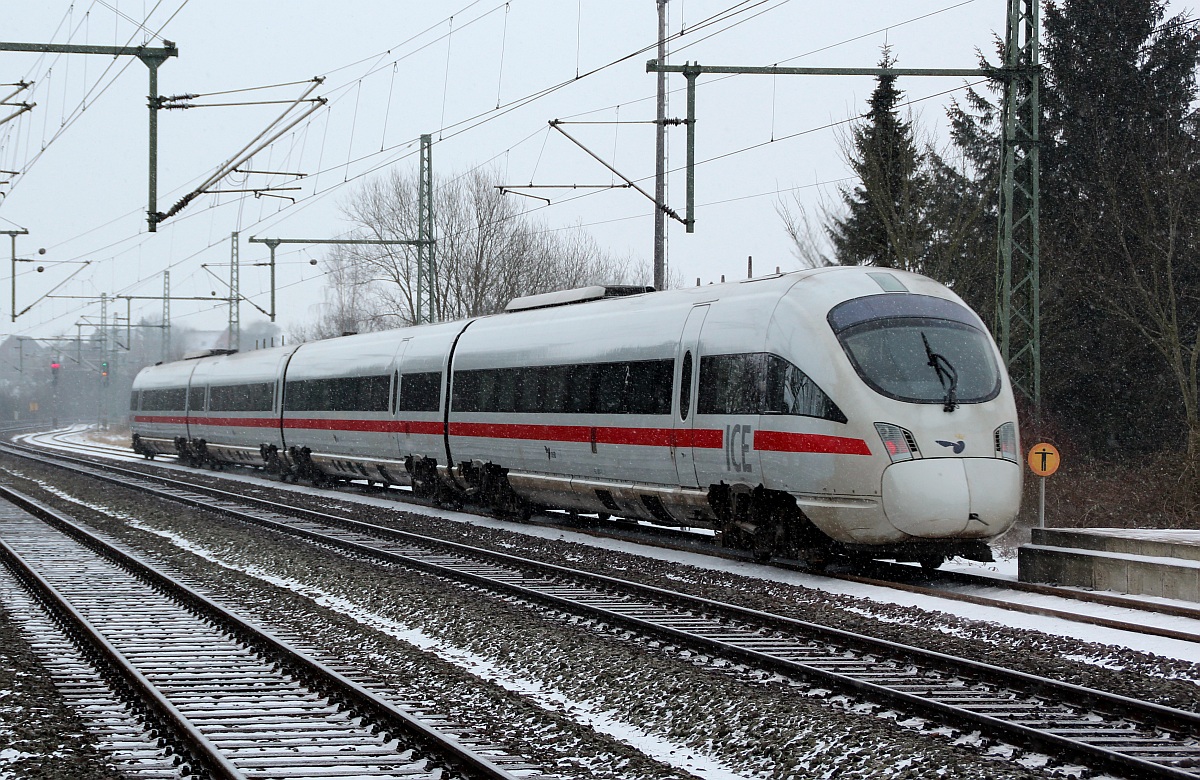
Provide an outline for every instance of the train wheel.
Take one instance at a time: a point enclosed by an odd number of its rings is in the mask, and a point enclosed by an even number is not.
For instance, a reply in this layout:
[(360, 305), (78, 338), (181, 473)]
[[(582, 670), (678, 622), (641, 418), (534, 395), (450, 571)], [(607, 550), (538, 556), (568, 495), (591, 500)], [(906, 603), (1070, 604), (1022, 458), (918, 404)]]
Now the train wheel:
[(938, 569), (944, 563), (945, 557), (939, 554), (920, 555), (917, 560), (923, 570), (932, 571)]
[(419, 498), (432, 501), (438, 497), (438, 480), (436, 463), (423, 459), (415, 459), (411, 467), (413, 493)]

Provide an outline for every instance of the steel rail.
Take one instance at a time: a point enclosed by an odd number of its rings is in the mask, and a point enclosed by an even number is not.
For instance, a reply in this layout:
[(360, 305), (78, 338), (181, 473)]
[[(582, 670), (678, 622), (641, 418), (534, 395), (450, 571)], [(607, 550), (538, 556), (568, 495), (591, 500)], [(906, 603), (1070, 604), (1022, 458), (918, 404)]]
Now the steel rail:
[[(316, 688), (388, 732), (405, 734), (436, 763), (443, 763), (466, 777), (490, 780), (517, 780), (517, 776), (490, 760), (436, 730), (335, 670), (295, 649), (269, 632), (242, 619), (164, 572), (104, 541), (67, 517), (6, 485), (0, 484), (0, 498), (10, 502), (169, 595), (177, 601), (217, 622), (221, 628), (248, 645), (283, 663), (301, 684)], [(221, 777), (242, 778), (230, 764), (233, 773)], [(59, 597), (60, 601), (81, 620), (85, 620)], [(16, 555), (4, 545), (7, 555)], [(32, 570), (27, 571), (41, 580)]]
[[(875, 698), (894, 701), (937, 718), (965, 723), (1029, 746), (1081, 757), (1102, 766), (1148, 777), (1197, 778), (1200, 774), (1187, 771), (1186, 764), (1200, 758), (1200, 745), (1181, 745), (1171, 751), (1186, 753), (1177, 762), (1181, 766), (1168, 766), (1140, 757), (1133, 751), (1125, 753), (1097, 744), (993, 716), (803, 662), (652, 621), (606, 607), (617, 600), (611, 593), (633, 594), (692, 613), (681, 619), (704, 622), (698, 615), (713, 615), (750, 626), (749, 631), (776, 631), (857, 649), (866, 656), (884, 655), (900, 664), (923, 664), (939, 671), (976, 678), (976, 682), (1014, 689), (1014, 693), (1059, 704), (1075, 706), (1134, 721), (1137, 726), (1169, 730), (1193, 737), (1200, 733), (1200, 714), (1049, 679), (1023, 672), (651, 586), (523, 558), (216, 489), (192, 485), (176, 488), (192, 495), (183, 495), (93, 471), (93, 477), (155, 494), (160, 497), (387, 562), (400, 564), (577, 614), (581, 612), (602, 621), (793, 676), (808, 678)], [(590, 605), (554, 583), (542, 590), (526, 585), (525, 571), (599, 588), (599, 602)], [(288, 524), (289, 516), (339, 527), (370, 538), (354, 540)], [(404, 542), (425, 547), (425, 560), (413, 553), (370, 546), (371, 541)], [(481, 573), (478, 561), (511, 568), (503, 572)], [(476, 563), (455, 569), (446, 554), (461, 556)], [(277, 516), (273, 518), (246, 513), (247, 503)], [(138, 474), (147, 480), (180, 484), (174, 479)], [(1129, 736), (1145, 737), (1129, 730)]]
[(1093, 593), (1037, 583), (1017, 582), (964, 572), (948, 571), (923, 572), (901, 564), (879, 565), (877, 561), (874, 568), (895, 573), (894, 578), (883, 578), (853, 574), (835, 573), (823, 575), (840, 580), (883, 587), (1028, 614), (1052, 617), (1085, 624), (1196, 643), (1200, 643), (1200, 634), (1107, 618), (1017, 602), (1010, 602), (985, 596), (960, 593), (932, 584), (924, 585), (903, 579), (921, 579), (933, 583), (939, 582), (1009, 590), (1178, 617), (1200, 620), (1200, 609), (1171, 604), (1160, 604), (1104, 593)]
[(114, 688), (123, 688), (153, 713), (153, 723), (162, 727), (171, 735), (173, 743), (182, 749), (187, 758), (183, 762), (197, 765), (212, 777), (227, 780), (246, 780), (246, 776), (234, 766), (210, 740), (172, 703), (56, 589), (27, 563), (5, 540), (0, 537), (0, 559), (13, 572), (28, 591), (54, 616), (55, 620), (85, 653), (94, 654), (102, 668), (102, 674)]
[[(874, 561), (869, 568), (894, 574), (891, 578), (833, 571), (816, 572), (806, 567), (778, 559), (772, 565), (820, 577), (870, 585), (1010, 611), (1042, 616), (1122, 631), (1200, 644), (1200, 634), (1041, 606), (971, 594), (964, 594), (933, 585), (923, 585), (910, 580), (921, 579), (931, 583), (942, 580), (952, 583), (1011, 590), (1200, 621), (1200, 609), (1180, 605), (1148, 602), (1114, 594), (1090, 592), (1042, 584), (1006, 580), (963, 572), (941, 570), (934, 572), (921, 571), (909, 566)], [(672, 529), (637, 526), (616, 531), (563, 522), (550, 515), (535, 515), (527, 522), (547, 527), (568, 528), (579, 533), (610, 539), (621, 539), (670, 549), (695, 552), (731, 560), (750, 561), (752, 557), (739, 551), (722, 548), (706, 538)], [(61, 442), (56, 435), (56, 441), (75, 450), (112, 454), (114, 448), (75, 442)], [(409, 494), (402, 494), (396, 499), (422, 508), (434, 505)], [(131, 474), (163, 479), (136, 469), (130, 469)], [(70, 460), (71, 456), (59, 451), (54, 456)], [(140, 458), (130, 457), (126, 461), (140, 462)], [(95, 465), (96, 461), (80, 460)]]

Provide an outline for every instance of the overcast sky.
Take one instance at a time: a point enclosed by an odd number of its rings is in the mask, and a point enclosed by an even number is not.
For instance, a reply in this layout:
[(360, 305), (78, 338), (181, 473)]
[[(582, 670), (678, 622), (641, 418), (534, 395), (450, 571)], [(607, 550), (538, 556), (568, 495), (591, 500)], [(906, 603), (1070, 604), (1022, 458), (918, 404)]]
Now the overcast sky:
[[(162, 46), (162, 38), (175, 42), (180, 53), (159, 69), (159, 94), (212, 93), (281, 84), (279, 88), (202, 98), (194, 102), (295, 100), (316, 75), (326, 79), (313, 93), (330, 101), (253, 158), (251, 169), (305, 173), (305, 178), (250, 176), (223, 180), (216, 188), (300, 187), (276, 193), (296, 200), (248, 194), (203, 195), (153, 233), (147, 232), (147, 67), (133, 57), (0, 53), (0, 83), (35, 82), (14, 99), (35, 102), (35, 109), (0, 127), (0, 170), (0, 194), (0, 230), (29, 229), (17, 239), (17, 257), (37, 258), (46, 271), (18, 264), (17, 311), (49, 293), (79, 297), (42, 299), (13, 324), (8, 293), (0, 301), (1, 331), (43, 337), (75, 333), (76, 322), (97, 322), (100, 295), (161, 296), (163, 271), (170, 269), (173, 296), (226, 296), (231, 231), (241, 231), (242, 293), (265, 310), (270, 298), (265, 248), (247, 237), (342, 238), (350, 227), (338, 209), (361, 183), (394, 167), (415, 171), (419, 135), (432, 133), (434, 173), (445, 177), (489, 165), (509, 184), (608, 184), (612, 174), (546, 125), (553, 118), (592, 122), (567, 128), (580, 141), (653, 192), (653, 125), (641, 123), (654, 117), (655, 76), (644, 71), (658, 35), (655, 0), (456, 0), (452, 2), (159, 0), (7, 0), (2, 7), (4, 41)], [(698, 89), (697, 160), (697, 228), (691, 236), (672, 223), (669, 248), (670, 268), (689, 284), (743, 276), (751, 254), (758, 272), (797, 268), (775, 206), (795, 193), (814, 210), (835, 200), (849, 174), (837, 142), (846, 120), (863, 111), (874, 82), (865, 77), (705, 76)], [(888, 43), (902, 67), (970, 67), (1004, 27), (1005, 0), (849, 0), (837, 4), (810, 0), (670, 0), (671, 61), (718, 65), (873, 66)], [(261, 132), (286, 106), (260, 105), (159, 112), (159, 210), (165, 211)], [(582, 225), (609, 251), (651, 262), (653, 230), (652, 203), (628, 189), (590, 191), (538, 190), (552, 205), (522, 197), (522, 205), (550, 230)], [(324, 247), (280, 247), (279, 324), (284, 328), (315, 318), (322, 294)], [(944, 107), (962, 78), (901, 79), (918, 122), (944, 145)], [(180, 326), (217, 329), (227, 321), (224, 303), (175, 301), (172, 318)], [(669, 116), (685, 116), (684, 77), (672, 74)], [(670, 130), (671, 168), (686, 161), (683, 127)], [(134, 300), (133, 321), (162, 312), (161, 300)], [(683, 172), (671, 176), (669, 203), (683, 213)], [(264, 319), (248, 304), (241, 305), (243, 323)], [(0, 259), (8, 276), (8, 236), (0, 236)]]

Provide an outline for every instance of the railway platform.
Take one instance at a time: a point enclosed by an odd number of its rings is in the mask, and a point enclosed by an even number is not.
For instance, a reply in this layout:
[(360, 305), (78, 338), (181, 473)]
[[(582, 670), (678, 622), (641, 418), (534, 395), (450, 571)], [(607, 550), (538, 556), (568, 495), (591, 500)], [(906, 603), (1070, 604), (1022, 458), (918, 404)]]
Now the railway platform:
[(1200, 602), (1200, 530), (1094, 528), (1090, 529), (1055, 529), (1033, 528), (1031, 543), (1018, 548), (1018, 579), (1023, 582), (1048, 583), (1099, 590)]

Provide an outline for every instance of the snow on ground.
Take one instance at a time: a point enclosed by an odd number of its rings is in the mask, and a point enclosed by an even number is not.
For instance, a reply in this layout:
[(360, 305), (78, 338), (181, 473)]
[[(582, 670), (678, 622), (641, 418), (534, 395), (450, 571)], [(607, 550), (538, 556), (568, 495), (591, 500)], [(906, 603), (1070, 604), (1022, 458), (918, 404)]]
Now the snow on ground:
[[(527, 525), (466, 513), (401, 504), (383, 497), (358, 495), (274, 482), (274, 488), (441, 518), (451, 522), (467, 523), (548, 539), (555, 539), (749, 577), (930, 611), (947, 613), (975, 620), (1103, 644), (1114, 645), (1200, 664), (1200, 644), (1085, 624), (1059, 618), (976, 605), (932, 595), (914, 594), (885, 587), (850, 582), (748, 562), (728, 560), (691, 552), (662, 549), (614, 539), (604, 539), (563, 529)], [(1099, 605), (1051, 596), (977, 588), (962, 588), (959, 592), (1011, 601), (1066, 613), (1083, 614), (1200, 635), (1200, 620), (1155, 614), (1131, 609)], [(953, 560), (947, 566), (1012, 581), (1016, 579), (1016, 558), (985, 565)], [(220, 476), (250, 484), (262, 484), (259, 477), (227, 471)], [(70, 438), (93, 444), (81, 426), (74, 427)], [(1146, 599), (1196, 608), (1197, 604), (1160, 599)], [(167, 460), (156, 462), (164, 467), (188, 470)], [(68, 444), (54, 445), (43, 439), (39, 444), (69, 450)], [(127, 459), (121, 452), (114, 450), (113, 458)]]
[[(319, 605), (348, 616), (363, 625), (380, 631), (438, 657), (480, 678), (527, 697), (549, 712), (570, 713), (571, 719), (615, 738), (668, 765), (711, 780), (743, 780), (744, 776), (715, 758), (701, 753), (684, 744), (663, 739), (632, 724), (623, 722), (596, 708), (590, 702), (575, 700), (532, 679), (513, 674), (490, 659), (363, 608), (345, 598), (298, 581), (273, 575), (259, 569), (227, 561), (219, 554), (174, 533), (146, 525), (130, 515), (79, 499), (43, 481), (35, 480), (46, 490), (66, 500), (122, 520), (131, 527), (165, 538), (173, 544), (221, 567), (242, 573), (307, 597)], [(0, 753), (0, 766), (5, 759), (5, 753)]]

